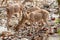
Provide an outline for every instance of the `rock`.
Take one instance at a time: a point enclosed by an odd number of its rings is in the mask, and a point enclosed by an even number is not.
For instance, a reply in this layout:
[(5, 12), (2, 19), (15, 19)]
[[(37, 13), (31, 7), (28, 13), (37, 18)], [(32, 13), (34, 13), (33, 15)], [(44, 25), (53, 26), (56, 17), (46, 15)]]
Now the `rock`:
[(26, 38), (21, 38), (21, 40), (29, 40)]

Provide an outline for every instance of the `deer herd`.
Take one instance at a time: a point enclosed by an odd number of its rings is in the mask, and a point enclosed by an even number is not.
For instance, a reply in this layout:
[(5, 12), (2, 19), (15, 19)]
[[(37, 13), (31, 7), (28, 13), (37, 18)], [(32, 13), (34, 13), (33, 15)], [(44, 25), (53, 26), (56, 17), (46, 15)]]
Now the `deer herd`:
[[(25, 5), (25, 2), (33, 2), (33, 0), (30, 0), (30, 1), (26, 0), (23, 3), (20, 3), (20, 1), (19, 0), (3, 0), (1, 1), (1, 4), (0, 4), (1, 6), (0, 7), (6, 8), (6, 11), (7, 11), (7, 18), (9, 19), (7, 20), (8, 22), (7, 22), (8, 27), (7, 28), (9, 28), (13, 26), (9, 24), (9, 22), (12, 17), (12, 15), (13, 15), (18, 18), (18, 24), (13, 27), (17, 30), (19, 30), (19, 28), (21, 28), (21, 25), (27, 20), (30, 22), (31, 25), (33, 25), (33, 23), (39, 23), (39, 24), (44, 25), (44, 23), (48, 24), (49, 25), (47, 21), (49, 17), (49, 12), (47, 10), (42, 9), (36, 6), (35, 8), (33, 5), (31, 8), (27, 8), (27, 9), (25, 9), (26, 7), (24, 6)], [(6, 4), (6, 6), (3, 6), (3, 4)], [(25, 10), (24, 10), (25, 9)]]

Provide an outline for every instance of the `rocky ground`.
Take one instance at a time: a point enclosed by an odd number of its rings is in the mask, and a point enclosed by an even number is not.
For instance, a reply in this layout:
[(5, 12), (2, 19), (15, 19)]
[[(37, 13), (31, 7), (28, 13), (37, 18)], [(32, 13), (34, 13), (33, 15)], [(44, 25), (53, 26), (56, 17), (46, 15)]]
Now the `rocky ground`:
[(49, 36), (48, 40), (60, 40), (60, 35), (56, 34)]

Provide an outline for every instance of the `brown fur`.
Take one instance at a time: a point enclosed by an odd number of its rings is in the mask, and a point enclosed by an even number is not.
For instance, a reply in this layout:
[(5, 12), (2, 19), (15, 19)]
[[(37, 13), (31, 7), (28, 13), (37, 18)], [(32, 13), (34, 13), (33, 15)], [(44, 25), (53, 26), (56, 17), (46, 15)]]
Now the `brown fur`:
[[(8, 4), (7, 6), (7, 10), (8, 20), (8, 26), (9, 26), (9, 21), (14, 13), (19, 13), (20, 16), (21, 14), (21, 13), (23, 6), (18, 3), (18, 5), (14, 5), (14, 6)], [(8, 27), (8, 28), (9, 28), (9, 27)]]
[(47, 20), (49, 12), (43, 9), (39, 9), (41, 10), (37, 10), (31, 13), (30, 16), (32, 20), (33, 18), (33, 21), (37, 21), (35, 22), (42, 21), (43, 20), (46, 24), (47, 22)]
[[(22, 14), (22, 20), (20, 21), (19, 22), (17, 26), (15, 27), (16, 31), (19, 30), (19, 26), (20, 28), (24, 21), (25, 22), (27, 20), (28, 20), (32, 23), (31, 24), (34, 22), (41, 22), (39, 23), (43, 24), (43, 22), (47, 23), (48, 25), (47, 20), (49, 12), (43, 9), (36, 8), (32, 7), (30, 10), (29, 8), (25, 14)], [(19, 12), (19, 14), (22, 10), (23, 6), (19, 5), (21, 6), (19, 8), (18, 5), (12, 6), (8, 4), (7, 9), (8, 14), (7, 12), (8, 16), (8, 26), (9, 24), (9, 20), (11, 17), (15, 12)], [(31, 10), (32, 10), (32, 11), (31, 12)]]
[(43, 23), (44, 22), (48, 24), (47, 20), (49, 12), (43, 9), (39, 9), (37, 10), (36, 10), (32, 12), (30, 12), (23, 14), (22, 19), (18, 24), (16, 27), (16, 30), (20, 30), (17, 28), (21, 27), (21, 26), (23, 23), (24, 22), (27, 20), (28, 20), (32, 23), (31, 24), (34, 22), (40, 22), (42, 25)]
[(48, 24), (47, 21), (47, 20), (49, 16), (48, 17), (49, 12), (43, 9), (39, 9), (33, 10), (36, 8), (33, 9), (32, 7), (32, 11), (28, 10), (28, 13), (25, 15), (29, 18), (28, 19), (30, 18), (31, 21), (39, 22), (40, 20), (41, 23), (44, 22)]

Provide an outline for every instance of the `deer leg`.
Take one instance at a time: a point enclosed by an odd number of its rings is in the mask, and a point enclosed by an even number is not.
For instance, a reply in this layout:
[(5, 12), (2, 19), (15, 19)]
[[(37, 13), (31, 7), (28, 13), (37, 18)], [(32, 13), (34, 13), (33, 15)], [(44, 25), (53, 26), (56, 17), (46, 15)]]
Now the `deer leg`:
[(10, 27), (9, 23), (12, 16), (13, 15), (9, 12), (7, 12), (7, 28), (9, 31), (9, 25)]

